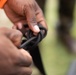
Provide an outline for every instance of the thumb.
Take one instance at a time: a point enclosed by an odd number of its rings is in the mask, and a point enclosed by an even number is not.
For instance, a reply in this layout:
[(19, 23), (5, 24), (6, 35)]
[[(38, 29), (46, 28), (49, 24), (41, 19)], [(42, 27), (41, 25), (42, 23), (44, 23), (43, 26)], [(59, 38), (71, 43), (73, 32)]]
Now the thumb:
[(33, 32), (37, 34), (38, 32), (39, 34), (40, 30), (37, 24), (36, 17), (35, 13), (34, 8), (30, 7), (32, 8), (29, 7), (28, 6), (24, 12), (25, 12), (26, 19), (29, 27)]
[(32, 61), (32, 57), (31, 57), (30, 53), (23, 49), (18, 50), (20, 51), (20, 52), (24, 57), (25, 58), (28, 65), (31, 65)]

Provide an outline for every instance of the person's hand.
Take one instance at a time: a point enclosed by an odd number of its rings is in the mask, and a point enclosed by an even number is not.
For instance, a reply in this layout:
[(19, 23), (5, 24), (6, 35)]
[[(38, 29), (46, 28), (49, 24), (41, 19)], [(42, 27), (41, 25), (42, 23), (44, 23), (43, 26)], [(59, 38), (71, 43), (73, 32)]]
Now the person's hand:
[(29, 53), (23, 49), (19, 49), (16, 47), (8, 36), (10, 35), (10, 32), (8, 32), (9, 31), (7, 28), (7, 33), (7, 34), (2, 33), (4, 32), (0, 32), (0, 75), (31, 75), (32, 71), (31, 67), (30, 66), (32, 62), (32, 59)]
[(43, 15), (42, 11), (38, 5), (35, 0), (7, 0), (7, 1), (4, 7), (5, 12), (9, 18), (14, 24), (15, 25), (14, 28), (16, 28), (21, 29), (24, 24), (28, 24), (29, 28), (36, 34), (40, 31), (37, 25), (39, 23), (40, 24), (47, 29), (47, 26)]
[(19, 47), (21, 44), (22, 38), (22, 34), (19, 30), (6, 28), (7, 27), (3, 27), (1, 28), (0, 29), (0, 33), (3, 34), (11, 40), (16, 47)]

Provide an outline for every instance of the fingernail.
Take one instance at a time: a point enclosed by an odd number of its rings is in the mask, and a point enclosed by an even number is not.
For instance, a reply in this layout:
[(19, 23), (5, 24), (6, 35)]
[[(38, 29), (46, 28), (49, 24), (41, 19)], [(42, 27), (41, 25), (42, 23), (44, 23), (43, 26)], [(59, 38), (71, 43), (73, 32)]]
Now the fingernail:
[(40, 32), (40, 30), (38, 26), (36, 25), (35, 24), (34, 28), (36, 32)]
[(21, 29), (22, 29), (22, 24), (20, 23), (18, 23), (18, 28)]

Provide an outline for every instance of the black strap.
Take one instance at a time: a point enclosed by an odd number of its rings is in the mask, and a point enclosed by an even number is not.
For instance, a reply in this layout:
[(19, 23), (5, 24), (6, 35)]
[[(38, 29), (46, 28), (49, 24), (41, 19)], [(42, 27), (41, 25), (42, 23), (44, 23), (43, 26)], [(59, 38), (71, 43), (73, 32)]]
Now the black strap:
[[(33, 47), (37, 46), (37, 45), (41, 40), (42, 42), (42, 39), (46, 36), (47, 32), (46, 27), (45, 29), (42, 25), (38, 25), (40, 29), (40, 31), (37, 36), (33, 35), (33, 32), (30, 30), (29, 30), (25, 33), (27, 33), (27, 37), (24, 33), (24, 36), (26, 39), (22, 41), (22, 43), (20, 47), (21, 48), (23, 48), (29, 50), (31, 48), (35, 48)], [(24, 26), (27, 27), (27, 25)]]

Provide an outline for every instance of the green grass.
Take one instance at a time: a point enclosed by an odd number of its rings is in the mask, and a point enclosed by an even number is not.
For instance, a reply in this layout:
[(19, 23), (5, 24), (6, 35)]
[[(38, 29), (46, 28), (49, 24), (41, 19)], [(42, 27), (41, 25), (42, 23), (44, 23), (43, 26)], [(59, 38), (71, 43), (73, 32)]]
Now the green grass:
[[(70, 55), (67, 51), (67, 48), (59, 41), (58, 41), (56, 32), (55, 27), (56, 29), (56, 24), (58, 20), (58, 12), (57, 14), (58, 5), (57, 7), (58, 1), (56, 0), (47, 0), (46, 9), (46, 19), (48, 26), (48, 34), (46, 38), (45, 38), (41, 44), (41, 53), (43, 60), (43, 64), (44, 62), (45, 69), (47, 73), (47, 75), (66, 75), (67, 72), (69, 68), (70, 64), (70, 63), (74, 58), (75, 60), (75, 55), (71, 54)], [(76, 11), (75, 10), (74, 16), (75, 14), (74, 21), (74, 25), (71, 31), (74, 38), (75, 36), (76, 38), (76, 13), (75, 15)]]

